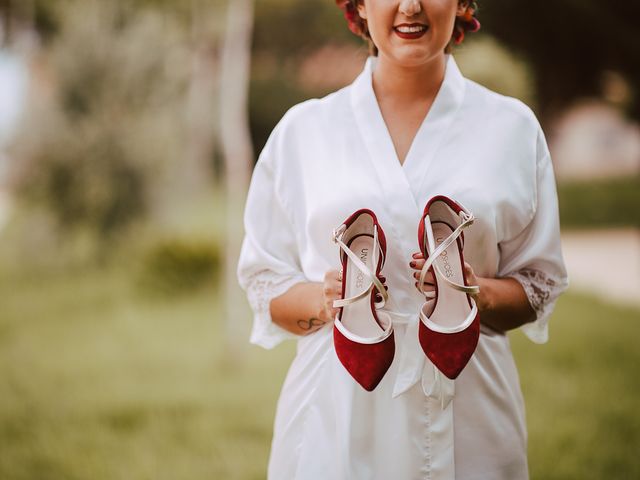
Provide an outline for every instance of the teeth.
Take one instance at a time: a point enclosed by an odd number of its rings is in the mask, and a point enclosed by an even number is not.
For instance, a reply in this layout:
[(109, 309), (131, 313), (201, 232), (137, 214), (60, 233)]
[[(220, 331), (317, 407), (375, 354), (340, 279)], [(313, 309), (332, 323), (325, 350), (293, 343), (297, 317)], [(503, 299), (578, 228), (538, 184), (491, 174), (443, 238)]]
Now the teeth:
[(399, 32), (406, 33), (415, 33), (420, 32), (426, 30), (426, 26), (401, 26), (396, 28)]

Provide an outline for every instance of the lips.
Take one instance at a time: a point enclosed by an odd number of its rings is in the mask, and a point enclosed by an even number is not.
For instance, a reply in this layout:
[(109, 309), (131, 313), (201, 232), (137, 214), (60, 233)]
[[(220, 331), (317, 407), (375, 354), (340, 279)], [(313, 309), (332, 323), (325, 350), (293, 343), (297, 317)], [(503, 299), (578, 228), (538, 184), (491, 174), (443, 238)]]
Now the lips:
[(423, 24), (419, 23), (412, 23), (410, 24), (404, 23), (393, 27), (395, 33), (400, 37), (404, 39), (414, 39), (419, 38), (426, 33), (429, 28), (428, 25)]
[(426, 30), (429, 27), (425, 24), (421, 23), (403, 23), (392, 27), (397, 31), (401, 31), (404, 33), (412, 33), (418, 31)]

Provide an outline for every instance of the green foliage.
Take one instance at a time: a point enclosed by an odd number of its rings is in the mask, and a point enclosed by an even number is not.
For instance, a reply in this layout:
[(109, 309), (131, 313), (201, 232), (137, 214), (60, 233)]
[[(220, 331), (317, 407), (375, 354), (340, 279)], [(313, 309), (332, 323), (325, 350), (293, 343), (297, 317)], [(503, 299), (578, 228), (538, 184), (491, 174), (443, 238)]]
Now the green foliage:
[(527, 64), (488, 35), (469, 35), (461, 45), (456, 47), (453, 53), (458, 64), (464, 76), (496, 92), (517, 98), (531, 106), (535, 104), (534, 86), (531, 80), (531, 73)]
[(257, 75), (253, 76), (250, 87), (250, 123), (255, 151), (259, 153), (264, 146), (270, 133), (289, 107), (305, 100), (309, 96), (296, 83), (292, 81), (290, 76), (281, 75), (266, 76), (268, 75)]
[(511, 334), (512, 347), (520, 373), (521, 384), (526, 404), (529, 439), (529, 463), (532, 480), (568, 480), (631, 479), (640, 478), (640, 463), (637, 457), (637, 446), (640, 441), (640, 414), (637, 410), (637, 399), (640, 394), (640, 384), (637, 380), (637, 367), (640, 363), (640, 352), (636, 345), (640, 310), (613, 306), (581, 295), (564, 295), (560, 300), (550, 323), (550, 339), (547, 345), (535, 345), (521, 334)]
[(347, 28), (341, 12), (335, 5), (335, 1), (317, 0), (306, 0), (302, 2), (294, 0), (262, 0), (255, 3), (255, 20), (253, 42), (253, 53), (259, 55), (267, 52), (275, 56), (282, 66), (290, 59), (298, 57), (318, 48), (328, 42), (343, 43), (350, 40), (360, 42)]
[(250, 89), (250, 123), (254, 148), (256, 155), (260, 152), (273, 128), (290, 106), (321, 93), (305, 91), (304, 86), (298, 84), (295, 80), (299, 65), (306, 55), (328, 43), (340, 43), (353, 42), (359, 44), (363, 42), (349, 32), (341, 13), (333, 1), (317, 0), (307, 0), (303, 2), (292, 0), (262, 0), (255, 3), (255, 17), (252, 47), (252, 75)]
[(155, 294), (170, 295), (190, 293), (204, 285), (209, 285), (219, 274), (221, 258), (219, 248), (209, 240), (198, 241), (191, 239), (171, 239), (159, 243), (147, 251), (144, 257), (139, 275), (139, 284), (144, 291)]
[(59, 21), (59, 32), (44, 50), (52, 76), (53, 96), (39, 98), (39, 102), (31, 106), (15, 150), (18, 172), (15, 176), (15, 189), (19, 196), (31, 203), (47, 206), (62, 230), (70, 231), (80, 227), (89, 227), (101, 241), (105, 242), (148, 213), (153, 198), (164, 185), (169, 166), (181, 154), (183, 133), (180, 119), (176, 112), (182, 105), (188, 70), (188, 59), (181, 47), (183, 39), (179, 29), (167, 18), (154, 11), (136, 11), (124, 18), (111, 2), (68, 3)]
[(637, 207), (640, 203), (640, 176), (608, 179), (583, 181), (562, 182), (558, 184), (558, 194), (561, 223), (563, 227), (579, 228), (590, 227), (626, 227), (631, 226), (640, 228), (640, 211)]
[(116, 133), (105, 130), (87, 133), (85, 139), (70, 136), (57, 138), (49, 150), (38, 152), (29, 159), (35, 163), (30, 172), (22, 178), (21, 193), (50, 207), (62, 228), (74, 227), (87, 224), (94, 228), (99, 235), (109, 235), (139, 217), (147, 208), (146, 200), (147, 196), (144, 170), (136, 165), (136, 161), (127, 154), (121, 139)]
[(637, 60), (640, 56), (640, 43), (637, 39), (637, 22), (640, 17), (640, 2), (623, 2), (614, 8), (605, 0), (592, 0), (587, 2), (574, 0), (562, 0), (554, 2), (552, 6), (544, 2), (531, 2), (508, 0), (479, 0), (479, 18), (482, 24), (482, 29), (526, 59), (533, 69), (539, 103), (542, 111), (550, 115), (559, 111), (578, 99), (587, 96), (599, 96), (601, 92), (602, 73), (607, 70), (616, 71), (624, 75), (635, 92), (627, 108), (632, 117), (640, 120), (640, 93), (637, 89), (640, 84), (640, 71)]

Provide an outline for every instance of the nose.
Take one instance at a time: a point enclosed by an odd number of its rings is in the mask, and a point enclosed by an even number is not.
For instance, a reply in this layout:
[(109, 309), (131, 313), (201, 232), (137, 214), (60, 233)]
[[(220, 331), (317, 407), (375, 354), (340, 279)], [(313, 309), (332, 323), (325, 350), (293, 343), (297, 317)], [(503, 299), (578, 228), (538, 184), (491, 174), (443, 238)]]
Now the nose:
[(399, 7), (399, 10), (404, 14), (409, 17), (415, 15), (420, 12), (422, 8), (421, 5), (420, 0), (401, 0)]

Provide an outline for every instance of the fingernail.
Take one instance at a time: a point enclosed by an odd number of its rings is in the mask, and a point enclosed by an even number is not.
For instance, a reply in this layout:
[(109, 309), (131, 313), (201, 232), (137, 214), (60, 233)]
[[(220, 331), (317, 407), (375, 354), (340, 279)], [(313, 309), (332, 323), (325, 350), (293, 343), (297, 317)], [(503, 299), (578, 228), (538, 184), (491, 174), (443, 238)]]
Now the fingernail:
[(415, 267), (416, 264), (415, 261), (411, 261), (410, 264), (411, 267)]
[(417, 253), (412, 254), (413, 259), (414, 258), (418, 258), (419, 254), (420, 253), (415, 252)]

